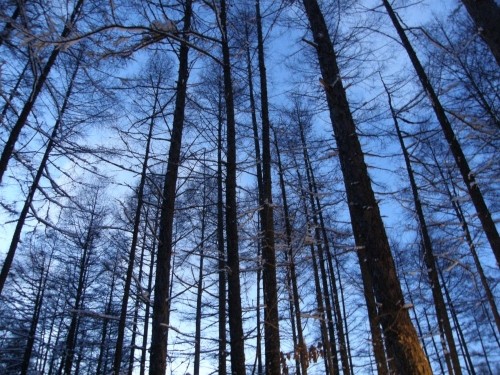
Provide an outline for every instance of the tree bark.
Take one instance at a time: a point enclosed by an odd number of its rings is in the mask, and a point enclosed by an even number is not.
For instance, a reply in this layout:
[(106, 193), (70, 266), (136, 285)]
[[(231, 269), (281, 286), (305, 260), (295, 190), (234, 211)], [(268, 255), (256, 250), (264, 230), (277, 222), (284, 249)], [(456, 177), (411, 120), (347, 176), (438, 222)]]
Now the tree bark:
[(258, 46), (258, 55), (260, 79), (261, 106), (262, 128), (262, 176), (263, 180), (262, 189), (262, 199), (263, 203), (262, 212), (262, 223), (263, 235), (262, 258), (264, 302), (265, 303), (264, 316), (266, 374), (271, 375), (280, 374), (280, 344), (278, 310), (278, 301), (276, 275), (276, 264), (272, 194), (271, 160), (270, 141), (270, 131), (269, 108), (267, 88), (267, 82), (262, 25), (262, 20), (260, 8), (260, 0), (255, 0)]
[(395, 354), (395, 366), (401, 374), (431, 374), (431, 368), (424, 354), (404, 303), (403, 296), (383, 223), (373, 191), (361, 148), (340, 76), (335, 53), (323, 15), (316, 0), (303, 0), (313, 35), (320, 67), (332, 124), (339, 152), (339, 156), (349, 207), (352, 225), (360, 263), (366, 261), (367, 270), (372, 280), (376, 298), (380, 304), (379, 317), (389, 349)]
[(338, 148), (341, 167), (343, 173), (353, 230), (360, 263), (366, 262), (366, 266), (372, 280), (376, 298), (380, 304), (379, 317), (389, 349), (394, 353), (396, 366), (399, 372), (406, 374), (431, 374), (431, 368), (420, 346), (416, 332), (408, 315), (385, 230), (373, 191), (361, 148), (340, 76), (335, 54), (323, 16), (316, 0), (303, 0), (316, 45), (318, 58), (323, 77), (322, 80), (325, 90), (332, 123)]
[(218, 354), (218, 373), (221, 375), (226, 375), (227, 371), (226, 356), (227, 356), (226, 349), (227, 342), (226, 331), (226, 266), (226, 262), (224, 242), (224, 204), (223, 197), (222, 142), (223, 114), (222, 91), (221, 85), (219, 80), (218, 94), (218, 135), (217, 140), (218, 144), (217, 151), (217, 237), (218, 259), (218, 330), (219, 337)]
[(478, 33), (486, 43), (490, 49), (496, 60), (498, 65), (500, 66), (500, 6), (493, 0), (461, 0), (478, 29)]
[(169, 319), (169, 302), (170, 276), (172, 256), (174, 213), (175, 209), (176, 189), (184, 123), (187, 92), (187, 84), (189, 76), (189, 66), (188, 62), (189, 46), (188, 40), (191, 27), (192, 5), (192, 0), (187, 0), (184, 5), (184, 14), (183, 39), (180, 44), (178, 77), (176, 89), (176, 97), (167, 166), (164, 182), (160, 221), (160, 229), (157, 253), (157, 261), (154, 293), (150, 364), (149, 375), (164, 374), (166, 370), (167, 338)]
[(223, 64), (224, 88), (227, 116), (226, 121), (227, 153), (226, 176), (226, 232), (227, 254), (228, 306), (231, 354), (231, 373), (237, 375), (246, 375), (245, 364), (244, 341), (242, 322), (241, 293), (239, 269), (238, 229), (236, 199), (236, 146), (235, 117), (234, 98), (227, 27), (227, 6), (225, 0), (221, 0), (220, 6)]
[(419, 229), (422, 240), (424, 255), (424, 260), (426, 267), (433, 299), (439, 329), (445, 358), (448, 368), (448, 374), (454, 374), (461, 375), (462, 373), (454, 339), (444, 299), (442, 292), (437, 269), (438, 265), (435, 258), (432, 243), (426, 222), (411, 163), (409, 154), (406, 148), (399, 125), (396, 112), (393, 107), (391, 95), (384, 83), (384, 87), (388, 97), (388, 102), (396, 131), (403, 155), (411, 189), (416, 213), (418, 219)]

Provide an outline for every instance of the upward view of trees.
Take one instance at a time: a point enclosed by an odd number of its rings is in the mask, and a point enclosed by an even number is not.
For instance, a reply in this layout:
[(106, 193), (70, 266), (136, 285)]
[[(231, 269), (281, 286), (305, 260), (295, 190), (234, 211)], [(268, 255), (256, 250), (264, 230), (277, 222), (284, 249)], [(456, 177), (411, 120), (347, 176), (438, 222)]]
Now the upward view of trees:
[(0, 374), (192, 374), (298, 374), (409, 374), (496, 374), (500, 372), (499, 266), (500, 86), (500, 4), (496, 1), (309, 0), (295, 1), (243, 0), (186, 0), (45, 2), (4, 0), (0, 1)]

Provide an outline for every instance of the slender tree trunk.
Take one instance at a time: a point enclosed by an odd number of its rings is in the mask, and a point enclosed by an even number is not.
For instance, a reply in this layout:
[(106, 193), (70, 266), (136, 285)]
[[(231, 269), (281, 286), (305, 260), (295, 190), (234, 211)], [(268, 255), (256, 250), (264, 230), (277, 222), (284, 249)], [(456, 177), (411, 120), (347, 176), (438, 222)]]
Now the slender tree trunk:
[(55, 123), (49, 139), (43, 156), (30, 188), (17, 222), (9, 248), (0, 273), (0, 296), (11, 268), (14, 257), (21, 238), (22, 231), (34, 197), (45, 169), (60, 129), (63, 123), (63, 118), (67, 109), (72, 92), (76, 76), (80, 66), (82, 56), (80, 55), (77, 59), (75, 68), (70, 79), (61, 108), (60, 107), (59, 115)]
[(304, 339), (301, 318), (300, 298), (297, 283), (297, 277), (295, 267), (295, 258), (293, 253), (292, 240), (292, 226), (290, 221), (290, 217), (285, 186), (284, 173), (281, 161), (280, 151), (277, 140), (276, 134), (274, 134), (274, 139), (277, 157), (278, 169), (281, 193), (283, 205), (287, 248), (287, 258), (289, 270), (292, 289), (292, 298), (294, 306), (295, 317), (297, 329), (298, 345), (295, 350), (298, 354), (302, 375), (307, 375), (307, 370), (309, 363), (309, 359), (307, 351), (307, 346)]
[[(9, 135), (0, 158), (0, 184), (2, 181), (3, 175), (7, 169), (8, 163), (12, 155), (14, 148), (22, 129), (26, 123), (37, 98), (44, 86), (50, 72), (61, 50), (60, 48), (55, 47), (49, 57), (39, 76), (36, 80), (32, 91)], [(69, 19), (65, 24), (65, 26), (61, 34), (61, 38), (67, 37), (71, 32), (77, 19), (81, 12), (84, 1), (82, 0), (78, 0), (75, 5)]]
[(482, 195), (474, 175), (470, 169), (466, 158), (438, 97), (433, 88), (422, 65), (419, 60), (397, 17), (388, 0), (383, 0), (383, 3), (392, 22), (396, 30), (421, 82), (423, 88), (427, 94), (432, 104), (436, 116), (441, 126), (443, 132), (463, 179), (482, 225), (484, 231), (489, 242), (496, 259), (497, 265), (500, 268), (500, 240), (497, 229)]
[(225, 0), (221, 0), (220, 7), (220, 13), (222, 40), (223, 68), (225, 100), (227, 116), (226, 121), (227, 152), (226, 173), (226, 229), (228, 280), (228, 305), (230, 336), (231, 356), (231, 372), (235, 375), (242, 375), (246, 374), (245, 365), (244, 340), (242, 322), (241, 294), (239, 270), (238, 230), (236, 200), (236, 147), (235, 114), (229, 45), (227, 29), (227, 8)]
[[(101, 334), (101, 338), (99, 350), (99, 354), (97, 363), (96, 374), (107, 374), (107, 356), (108, 348), (106, 344), (106, 341), (108, 337), (108, 331), (109, 319), (105, 318), (103, 324)], [(117, 269), (118, 262), (115, 261), (109, 294), (104, 312), (104, 314), (109, 315), (112, 313), (113, 296), (115, 293), (115, 285), (116, 281)]]
[(262, 197), (263, 204), (262, 211), (262, 221), (263, 235), (262, 258), (264, 301), (265, 305), (264, 312), (265, 346), (266, 370), (266, 374), (271, 375), (280, 374), (280, 344), (278, 310), (277, 284), (276, 279), (276, 263), (274, 229), (274, 221), (272, 199), (272, 194), (270, 124), (269, 116), (266, 67), (265, 62), (261, 12), (260, 11), (260, 0), (255, 0), (258, 46), (258, 55), (260, 79), (261, 103), (262, 131), (262, 174), (263, 172)]
[(169, 319), (169, 300), (170, 278), (173, 238), (173, 229), (176, 193), (176, 187), (182, 140), (182, 134), (184, 125), (187, 85), (189, 74), (188, 55), (189, 51), (188, 38), (191, 27), (192, 0), (187, 0), (184, 5), (184, 14), (183, 39), (180, 44), (178, 77), (176, 91), (176, 97), (166, 174), (163, 189), (163, 199), (161, 208), (160, 229), (157, 253), (157, 264), (154, 293), (153, 317), (152, 326), (150, 365), (149, 371), (150, 375), (164, 374), (166, 370), (167, 338)]
[(50, 266), (51, 261), (49, 260), (45, 271), (45, 267), (43, 268), (41, 273), (40, 278), (37, 289), (37, 294), (35, 300), (33, 314), (31, 320), (30, 329), (28, 334), (28, 338), (26, 346), (24, 353), (23, 358), (21, 369), (21, 375), (27, 375), (28, 373), (32, 353), (35, 341), (36, 333), (37, 330), (43, 303)]
[(439, 280), (438, 271), (438, 265), (435, 259), (432, 243), (426, 222), (422, 206), (409, 155), (405, 145), (398, 121), (397, 116), (392, 104), (392, 99), (387, 87), (384, 85), (388, 98), (389, 106), (394, 123), (397, 135), (403, 154), (407, 171), (415, 208), (419, 225), (419, 229), (422, 239), (424, 255), (424, 260), (426, 267), (434, 302), (435, 309), (446, 362), (448, 366), (448, 373), (460, 375), (462, 373), (454, 339), (446, 307)]
[(317, 319), (319, 319), (324, 351), (325, 367), (325, 373), (331, 375), (336, 375), (334, 359), (332, 353), (327, 325), (327, 318), (325, 314), (325, 309), (323, 301), (325, 295), (321, 288), (320, 273), (314, 245), (314, 240), (315, 236), (310, 232), (311, 230), (315, 231), (314, 225), (310, 225), (311, 217), (307, 204), (307, 199), (303, 185), (302, 179), (297, 162), (296, 164), (296, 171), (298, 178), (298, 185), (301, 192), (301, 198), (307, 223), (306, 236), (305, 245), (309, 245), (313, 268), (313, 275), (315, 287), (315, 294), (317, 306)]
[[(250, 51), (250, 42), (248, 24), (245, 22), (245, 34), (247, 45), (246, 50), (247, 68), (249, 91), (249, 99), (251, 111), (251, 117), (255, 151), (256, 165), (256, 173), (258, 189), (258, 201), (260, 217), (258, 225), (260, 234), (262, 230), (263, 216), (264, 214), (262, 208), (264, 204), (263, 197), (262, 159), (260, 150), (258, 126), (256, 112), (256, 107), (254, 95), (252, 65)], [(261, 293), (260, 285), (262, 277), (262, 272), (261, 251), (264, 239), (263, 237), (261, 242), (260, 240), (258, 244), (257, 265), (257, 293), (256, 297), (257, 303), (257, 309), (256, 324), (257, 328), (256, 339), (256, 355), (257, 373), (260, 375), (263, 373), (262, 359), (261, 338)]]
[[(140, 364), (140, 375), (144, 375), (146, 370), (146, 359), (148, 351), (147, 348), (149, 332), (149, 326), (151, 306), (151, 296), (149, 295), (147, 299), (145, 304), (146, 306), (144, 316), (144, 328), (142, 346), (142, 350)], [(151, 247), (150, 266), (149, 265), (148, 284), (147, 289), (150, 294), (153, 288), (154, 262), (157, 246), (157, 242), (159, 227), (159, 218), (160, 212), (156, 211), (155, 217), (151, 235), (153, 242)], [(161, 197), (158, 197), (157, 207), (160, 207), (162, 199)]]
[[(150, 287), (148, 284), (147, 294), (141, 298), (136, 298), (134, 309), (134, 314), (132, 326), (133, 328), (131, 340), (130, 349), (128, 369), (128, 375), (132, 375), (134, 369), (135, 355), (137, 335), (140, 334), (138, 326), (139, 314), (139, 308), (141, 304), (148, 301), (144, 301), (144, 297), (149, 298), (149, 293)], [(146, 247), (146, 239), (148, 235), (147, 224), (146, 224), (143, 231), (141, 251), (139, 263), (139, 273), (137, 279), (140, 286), (140, 293), (145, 293), (142, 289), (142, 282), (144, 271), (144, 259)], [(149, 209), (146, 209), (144, 220), (145, 223), (149, 223)], [(143, 332), (143, 340), (147, 335), (146, 322)], [(141, 355), (144, 352), (144, 347), (142, 347)], [(142, 345), (145, 345), (144, 341)]]
[(394, 353), (396, 367), (400, 373), (409, 375), (416, 374), (431, 374), (431, 368), (420, 345), (415, 329), (412, 324), (406, 307), (383, 223), (373, 191), (361, 148), (340, 76), (335, 53), (324, 18), (316, 0), (303, 0), (315, 42), (320, 67), (332, 124), (338, 148), (354, 235), (360, 263), (366, 262), (366, 266), (372, 280), (377, 301), (381, 304), (379, 316), (390, 351)]
[(218, 281), (219, 293), (218, 298), (219, 302), (218, 309), (218, 330), (219, 335), (218, 358), (218, 373), (221, 375), (226, 375), (227, 371), (226, 358), (226, 343), (227, 345), (226, 331), (226, 262), (224, 242), (224, 204), (223, 197), (222, 144), (223, 112), (222, 89), (219, 83), (218, 122), (218, 140), (217, 157), (217, 236), (218, 258)]
[(124, 338), (125, 334), (127, 310), (132, 278), (135, 262), (135, 256), (139, 235), (141, 218), (141, 214), (144, 202), (144, 190), (147, 176), (150, 148), (152, 138), (158, 100), (157, 93), (155, 93), (154, 100), (145, 149), (145, 153), (142, 165), (141, 176), (137, 192), (137, 203), (134, 216), (132, 235), (132, 239), (129, 252), (127, 269), (126, 274), (120, 314), (120, 318), (118, 324), (118, 328), (113, 367), (114, 369), (114, 374), (119, 375), (121, 370), (122, 356)]
[(72, 371), (79, 324), (80, 319), (79, 314), (79, 310), (82, 309), (89, 261), (91, 255), (93, 244), (94, 217), (92, 217), (90, 221), (82, 248), (83, 252), (79, 267), (79, 277), (76, 294), (75, 301), (73, 305), (72, 317), (66, 340), (63, 356), (61, 364), (61, 368), (65, 375), (72, 375)]
[(448, 304), (451, 316), (455, 325), (455, 329), (457, 333), (461, 347), (463, 356), (466, 364), (468, 368), (468, 372), (473, 375), (476, 375), (475, 371), (468, 348), (467, 341), (464, 336), (455, 308), (447, 287), (446, 282), (443, 276), (442, 271), (439, 267), (438, 272), (443, 286), (443, 290), (445, 294), (446, 300)]
[(498, 333), (500, 333), (500, 317), (492, 291), (487, 280), (482, 266), (477, 253), (475, 245), (464, 214), (460, 204), (456, 198), (458, 197), (453, 181), (449, 175), (449, 179), (452, 184), (451, 189), (445, 177), (435, 154), (433, 153), (433, 159), (437, 166), (451, 203), (464, 234), (478, 274), (492, 312)]
[(334, 373), (335, 374), (339, 374), (338, 359), (335, 339), (334, 322), (332, 312), (332, 308), (330, 300), (328, 280), (325, 267), (324, 250), (324, 244), (322, 244), (322, 235), (320, 226), (318, 220), (319, 209), (316, 205), (314, 197), (314, 188), (311, 173), (312, 167), (311, 169), (310, 161), (304, 134), (303, 124), (298, 113), (298, 123), (306, 174), (307, 183), (308, 188), (307, 193), (311, 210), (311, 217), (313, 222), (315, 243), (319, 260), (319, 267), (323, 292), (322, 297), (324, 302), (326, 315), (326, 323), (328, 328), (330, 348)]
[[(309, 184), (311, 205), (315, 209), (316, 215), (319, 220), (319, 225), (317, 228), (317, 237), (320, 238), (319, 229), (323, 239), (323, 249), (327, 259), (329, 271), (330, 287), (332, 292), (333, 304), (332, 309), (335, 314), (336, 328), (339, 343), (342, 367), (343, 374), (350, 374), (350, 369), (347, 351), (347, 347), (345, 341), (344, 331), (338, 296), (338, 292), (334, 272), (333, 261), (329, 245), (329, 240), (324, 222), (322, 206), (319, 197), (320, 195), (317, 186), (313, 167), (309, 155), (304, 135), (304, 130), (301, 125), (300, 129), (302, 146), (308, 179), (310, 180)], [(326, 294), (325, 302), (327, 310), (329, 310), (330, 298)], [(323, 284), (328, 286), (326, 271), (323, 266), (324, 279)], [(334, 320), (330, 313), (329, 319), (333, 326)], [(332, 342), (332, 351), (334, 347), (334, 343)], [(334, 336), (331, 332), (332, 340)], [(320, 258), (322, 258), (321, 251)], [(336, 359), (336, 353), (334, 355)]]
[(435, 333), (434, 333), (430, 323), (429, 317), (426, 309), (424, 309), (424, 314), (426, 321), (429, 334), (431, 338), (432, 345), (436, 354), (437, 359), (441, 372), (441, 374), (445, 375), (445, 372), (444, 367), (442, 362), (442, 358), (439, 352), (437, 344), (435, 338)]
[(201, 235), (199, 249), (199, 270), (197, 284), (196, 318), (195, 323), (194, 364), (193, 369), (194, 375), (199, 375), (200, 371), (201, 338), (202, 305), (203, 283), (203, 272), (205, 239), (206, 217), (206, 184), (203, 184), (203, 202), (201, 224)]
[(462, 2), (466, 8), (470, 16), (474, 21), (478, 29), (478, 33), (486, 43), (490, 49), (496, 60), (498, 65), (500, 66), (500, 7), (495, 0), (462, 0)]

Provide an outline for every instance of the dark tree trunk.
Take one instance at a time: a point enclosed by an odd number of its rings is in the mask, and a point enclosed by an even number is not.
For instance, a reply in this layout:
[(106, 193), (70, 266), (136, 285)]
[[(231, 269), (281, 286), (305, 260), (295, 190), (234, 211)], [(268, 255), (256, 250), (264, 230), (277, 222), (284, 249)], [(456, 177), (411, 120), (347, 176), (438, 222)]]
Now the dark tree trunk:
[(317, 306), (317, 319), (319, 320), (324, 352), (325, 368), (325, 373), (331, 375), (336, 374), (335, 369), (335, 364), (333, 359), (332, 350), (328, 333), (327, 323), (327, 318), (325, 315), (325, 309), (323, 301), (324, 294), (322, 290), (317, 259), (313, 241), (314, 235), (310, 233), (311, 229), (314, 231), (313, 225), (310, 225), (311, 217), (308, 206), (306, 195), (298, 165), (296, 165), (297, 171), (296, 171), (298, 178), (298, 185), (300, 189), (301, 198), (307, 223), (306, 234), (306, 238), (304, 242), (310, 242), (309, 245), (313, 268), (313, 275), (315, 287), (315, 294)]
[(61, 367), (65, 375), (69, 375), (73, 373), (73, 363), (75, 355), (75, 350), (78, 332), (78, 328), (80, 319), (79, 314), (79, 310), (82, 309), (88, 270), (88, 267), (93, 246), (94, 229), (94, 218), (93, 215), (90, 221), (82, 248), (83, 252), (79, 266), (79, 278), (77, 286), (75, 301), (72, 307), (73, 311), (71, 312), (72, 316), (65, 345)]
[(141, 214), (144, 202), (144, 190), (147, 177), (148, 164), (149, 160), (150, 146), (152, 138), (158, 100), (157, 92), (153, 101), (153, 105), (145, 149), (145, 153), (142, 165), (141, 176), (137, 192), (137, 203), (134, 216), (132, 235), (132, 239), (129, 252), (127, 269), (120, 313), (114, 359), (113, 370), (116, 375), (120, 374), (121, 369), (123, 345), (125, 333), (127, 310), (130, 293), (131, 282), (134, 269), (136, 249), (139, 236), (141, 218)]
[(227, 27), (227, 15), (226, 0), (221, 0), (220, 11), (222, 43), (224, 87), (227, 117), (226, 122), (227, 152), (226, 175), (226, 231), (227, 253), (228, 306), (231, 354), (231, 373), (237, 375), (246, 375), (245, 364), (244, 341), (242, 322), (241, 294), (239, 268), (238, 230), (236, 200), (236, 148), (235, 113), (228, 38)]
[(295, 267), (295, 262), (292, 244), (292, 226), (290, 221), (290, 217), (285, 186), (284, 173), (281, 161), (280, 151), (277, 140), (276, 134), (274, 134), (274, 139), (277, 157), (278, 169), (281, 193), (284, 215), (287, 249), (286, 253), (290, 276), (290, 280), (292, 288), (292, 298), (294, 306), (295, 318), (297, 330), (298, 344), (295, 350), (298, 354), (302, 375), (307, 375), (307, 370), (309, 362), (307, 347), (304, 340), (302, 326), (301, 317), (300, 298), (297, 283), (297, 277)]
[(468, 349), (468, 345), (459, 321), (457, 313), (447, 287), (446, 282), (443, 276), (442, 271), (439, 267), (438, 269), (439, 277), (440, 277), (445, 295), (449, 308), (451, 316), (455, 325), (455, 329), (458, 337), (461, 349), (469, 374), (476, 375), (475, 369)]
[(266, 374), (272, 375), (280, 373), (280, 344), (278, 310), (277, 284), (276, 281), (276, 263), (274, 229), (274, 221), (272, 199), (271, 154), (270, 147), (270, 131), (269, 108), (267, 89), (267, 82), (262, 25), (262, 21), (260, 9), (260, 0), (255, 0), (256, 12), (257, 31), (258, 45), (258, 55), (260, 79), (262, 130), (262, 173), (263, 180), (262, 189), (262, 199), (263, 203), (262, 212), (263, 245), (262, 248), (262, 262), (264, 301), (265, 305), (264, 312), (264, 320), (265, 342)]
[(380, 305), (379, 320), (384, 330), (389, 350), (393, 352), (396, 367), (400, 373), (409, 375), (414, 374), (431, 374), (431, 369), (423, 351), (405, 305), (403, 296), (383, 223), (373, 191), (361, 148), (340, 76), (335, 53), (324, 18), (316, 0), (303, 0), (315, 42), (320, 67), (332, 124), (339, 152), (339, 156), (349, 207), (352, 225), (360, 263), (366, 262), (367, 271), (372, 280), (376, 298)]
[[(108, 325), (109, 327), (109, 319), (105, 318), (102, 325), (100, 345), (99, 350), (99, 354), (97, 363), (96, 374), (107, 374), (107, 356), (109, 348), (106, 344), (107, 339), (109, 334)], [(110, 315), (112, 312), (113, 296), (115, 293), (115, 287), (118, 261), (116, 259), (115, 261), (109, 293), (105, 309), (103, 314)]]
[(409, 154), (406, 148), (399, 125), (396, 112), (393, 107), (391, 96), (384, 83), (384, 87), (388, 96), (388, 103), (394, 123), (397, 135), (402, 151), (407, 171), (418, 221), (420, 234), (422, 238), (424, 258), (432, 294), (441, 338), (446, 362), (448, 367), (448, 373), (460, 375), (462, 373), (454, 339), (438, 275), (438, 265), (435, 259), (432, 243), (428, 229), (412, 167)]
[(42, 267), (40, 278), (37, 289), (37, 293), (34, 304), (33, 309), (33, 314), (31, 319), (30, 330), (29, 330), (27, 342), (23, 357), (21, 369), (21, 375), (27, 375), (28, 373), (32, 353), (35, 341), (36, 333), (42, 309), (42, 306), (46, 289), (46, 285), (51, 263), (50, 258), (47, 265), (43, 268)]
[(324, 244), (322, 244), (322, 235), (320, 226), (318, 220), (318, 215), (319, 211), (314, 198), (314, 189), (311, 172), (312, 169), (310, 163), (309, 155), (305, 139), (303, 123), (298, 114), (297, 123), (298, 121), (299, 130), (303, 153), (308, 188), (307, 193), (311, 210), (311, 218), (313, 222), (315, 244), (317, 251), (319, 268), (322, 286), (322, 298), (324, 302), (326, 317), (326, 323), (328, 328), (330, 349), (334, 374), (338, 374), (339, 372), (334, 326), (334, 322), (332, 312), (332, 307), (330, 299), (328, 280), (325, 266), (324, 251)]
[[(478, 274), (492, 312), (497, 330), (500, 334), (500, 315), (499, 315), (495, 300), (477, 253), (475, 245), (464, 214), (460, 204), (456, 198), (458, 197), (455, 186), (450, 175), (448, 179), (446, 179), (443, 173), (443, 171), (438, 162), (435, 154), (433, 153), (433, 159), (437, 166), (445, 188), (458, 220), (460, 224), (470, 251)], [(451, 181), (451, 189), (447, 181)]]
[(15, 9), (11, 16), (8, 20), (4, 27), (3, 31), (0, 34), (0, 46), (2, 46), (4, 42), (4, 40), (7, 40), (13, 28), (13, 21), (14, 23), (20, 14), (21, 7), (22, 6), (18, 4)]
[(217, 171), (217, 236), (218, 258), (218, 285), (219, 289), (218, 302), (218, 330), (219, 335), (218, 358), (218, 373), (221, 375), (226, 375), (227, 371), (226, 358), (226, 343), (227, 345), (226, 331), (226, 262), (224, 240), (224, 204), (223, 197), (222, 142), (223, 114), (222, 90), (219, 82), (218, 92), (219, 90), (218, 114), (218, 139), (217, 160), (218, 164)]
[(496, 60), (498, 65), (500, 66), (500, 6), (493, 0), (462, 0), (462, 2), (465, 6), (469, 14), (477, 26), (479, 34), (489, 47)]
[(193, 368), (194, 375), (199, 375), (200, 366), (201, 344), (201, 333), (202, 311), (203, 278), (204, 251), (205, 241), (206, 215), (206, 184), (203, 184), (203, 202), (201, 224), (201, 235), (199, 249), (199, 268), (197, 284), (196, 316), (195, 323), (194, 363)]
[[(17, 120), (11, 131), (9, 136), (5, 144), (4, 149), (0, 157), (0, 184), (2, 181), (3, 175), (7, 169), (8, 163), (12, 155), (14, 148), (22, 129), (26, 123), (37, 98), (44, 86), (50, 72), (61, 50), (57, 47), (55, 47), (49, 57), (34, 85), (34, 87)], [(78, 0), (74, 7), (73, 11), (61, 34), (61, 38), (67, 37), (71, 32), (78, 16), (80, 15), (84, 0)]]
[(192, 0), (187, 0), (184, 5), (184, 14), (183, 39), (180, 44), (178, 77), (176, 91), (176, 97), (166, 174), (164, 181), (160, 221), (160, 229), (157, 253), (157, 259), (154, 296), (150, 364), (149, 375), (164, 374), (166, 370), (167, 338), (169, 319), (169, 296), (173, 238), (173, 229), (176, 193), (176, 187), (184, 123), (187, 88), (189, 73), (188, 55), (189, 51), (188, 38), (191, 27)]
[(75, 69), (72, 74), (63, 102), (60, 109), (58, 117), (55, 123), (49, 139), (43, 156), (30, 188), (19, 217), (17, 221), (16, 225), (10, 245), (0, 273), (0, 296), (11, 268), (16, 251), (21, 238), (22, 231), (34, 197), (37, 190), (53, 148), (61, 126), (62, 126), (63, 120), (72, 92), (76, 76), (80, 66), (82, 56), (80, 55), (77, 59)]
[[(144, 328), (142, 346), (141, 350), (142, 350), (140, 362), (140, 375), (144, 375), (146, 370), (146, 359), (148, 351), (146, 348), (148, 344), (149, 326), (151, 306), (151, 300), (150, 294), (147, 299), (145, 304), (146, 306), (144, 316)], [(153, 286), (154, 262), (155, 257), (156, 253), (158, 232), (159, 230), (159, 214), (158, 210), (155, 215), (154, 223), (152, 227), (152, 233), (151, 233), (153, 241), (151, 248), (150, 264), (149, 268), (148, 281), (147, 291), (151, 294)], [(158, 197), (157, 207), (159, 207), (161, 203), (161, 197)]]
[(433, 88), (422, 65), (419, 60), (394, 11), (387, 0), (382, 1), (392, 22), (396, 30), (421, 82), (423, 88), (427, 94), (432, 104), (435, 113), (463, 179), (482, 225), (484, 231), (489, 242), (496, 259), (497, 265), (500, 268), (500, 240), (497, 229), (482, 195), (474, 175), (471, 171), (466, 158), (438, 97)]
[[(248, 24), (245, 22), (245, 33), (247, 45), (246, 52), (249, 93), (249, 98), (251, 113), (251, 117), (255, 151), (256, 165), (256, 174), (258, 189), (258, 201), (260, 217), (258, 225), (260, 234), (262, 230), (263, 210), (261, 209), (263, 206), (263, 189), (262, 166), (261, 152), (260, 150), (258, 126), (256, 112), (256, 107), (254, 93), (252, 67), (250, 51), (250, 41), (248, 28)], [(260, 303), (261, 299), (261, 290), (260, 285), (262, 277), (261, 249), (264, 239), (258, 243), (257, 266), (257, 293), (256, 297), (257, 303), (257, 308), (256, 325), (257, 329), (256, 336), (256, 354), (257, 374), (261, 375), (263, 372), (261, 343), (261, 307)], [(252, 373), (253, 374), (255, 370), (255, 365)]]

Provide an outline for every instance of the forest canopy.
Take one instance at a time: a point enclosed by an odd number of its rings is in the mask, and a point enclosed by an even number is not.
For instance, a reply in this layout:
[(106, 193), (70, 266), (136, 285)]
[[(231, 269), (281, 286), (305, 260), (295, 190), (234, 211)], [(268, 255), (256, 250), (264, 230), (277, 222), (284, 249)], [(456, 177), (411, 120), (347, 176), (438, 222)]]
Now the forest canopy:
[(500, 337), (499, 292), (500, 242), (497, 225), (500, 220), (500, 5), (498, 1), (310, 0), (295, 1), (243, 0), (58, 1), (0, 0), (0, 374), (240, 374), (382, 374), (500, 374)]

